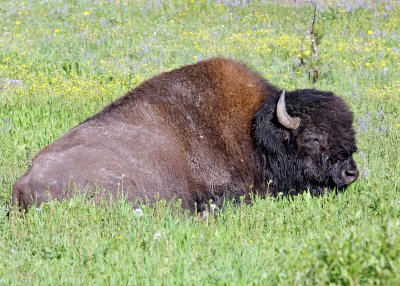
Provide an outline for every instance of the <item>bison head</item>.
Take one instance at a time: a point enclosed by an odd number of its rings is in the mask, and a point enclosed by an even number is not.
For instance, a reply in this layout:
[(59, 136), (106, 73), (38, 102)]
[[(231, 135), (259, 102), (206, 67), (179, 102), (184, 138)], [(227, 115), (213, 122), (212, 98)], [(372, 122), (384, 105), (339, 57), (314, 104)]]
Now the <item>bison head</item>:
[(256, 114), (254, 120), (254, 133), (255, 157), (259, 173), (256, 176), (256, 183), (261, 190), (274, 193), (295, 194), (308, 190), (315, 195), (319, 195), (336, 188), (342, 189), (353, 182), (358, 178), (358, 171), (352, 156), (356, 151), (355, 134), (352, 127), (353, 121), (353, 116), (346, 105), (340, 98), (329, 92), (324, 92), (312, 89), (306, 89), (286, 93), (283, 91), (266, 101)]

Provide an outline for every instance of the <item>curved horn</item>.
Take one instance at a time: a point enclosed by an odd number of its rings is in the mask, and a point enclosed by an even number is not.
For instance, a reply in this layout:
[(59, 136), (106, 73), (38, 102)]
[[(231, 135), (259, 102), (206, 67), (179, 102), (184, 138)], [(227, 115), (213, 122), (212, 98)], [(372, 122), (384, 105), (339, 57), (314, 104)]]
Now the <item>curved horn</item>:
[(281, 125), (289, 129), (296, 129), (299, 127), (300, 123), (300, 118), (298, 117), (292, 117), (287, 113), (285, 101), (285, 90), (283, 90), (278, 102), (276, 111), (278, 120)]

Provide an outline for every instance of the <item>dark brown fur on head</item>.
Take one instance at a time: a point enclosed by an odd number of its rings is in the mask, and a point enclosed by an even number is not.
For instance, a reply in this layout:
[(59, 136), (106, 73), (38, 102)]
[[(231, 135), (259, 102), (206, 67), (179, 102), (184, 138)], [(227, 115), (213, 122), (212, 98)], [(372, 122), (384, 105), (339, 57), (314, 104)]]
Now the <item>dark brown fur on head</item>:
[(356, 168), (351, 156), (355, 149), (352, 115), (341, 99), (330, 93), (313, 90), (299, 90), (286, 93), (286, 105), (288, 114), (301, 118), (300, 126), (294, 130), (283, 127), (276, 118), (276, 107), (281, 91), (242, 64), (229, 59), (215, 58), (165, 73), (148, 80), (65, 134), (40, 152), (34, 159), (31, 167), (15, 184), (13, 190), (13, 203), (25, 209), (34, 204), (38, 205), (50, 199), (65, 199), (70, 197), (69, 187), (72, 183), (80, 190), (88, 192), (99, 187), (104, 191), (94, 194), (96, 200), (122, 195), (134, 204), (141, 200), (180, 199), (183, 207), (193, 209), (196, 204), (199, 210), (211, 200), (221, 205), (223, 198), (237, 199), (252, 193), (299, 193), (307, 189), (316, 194), (323, 192), (326, 188), (343, 187), (349, 183), (349, 177)]
[(355, 142), (355, 134), (352, 128), (353, 120), (353, 115), (342, 99), (329, 92), (325, 92), (312, 89), (305, 89), (286, 93), (286, 106), (289, 114), (300, 118), (300, 126), (294, 130), (289, 130), (282, 128), (274, 113), (279, 95), (274, 96), (266, 101), (257, 113), (254, 120), (254, 141), (256, 153), (255, 157), (260, 167), (257, 179), (258, 184), (265, 187), (266, 182), (272, 181), (271, 188), (274, 193), (297, 194), (307, 190), (316, 195), (321, 194), (336, 187), (342, 188), (357, 179), (358, 173), (355, 163), (352, 158), (352, 154), (357, 150)]

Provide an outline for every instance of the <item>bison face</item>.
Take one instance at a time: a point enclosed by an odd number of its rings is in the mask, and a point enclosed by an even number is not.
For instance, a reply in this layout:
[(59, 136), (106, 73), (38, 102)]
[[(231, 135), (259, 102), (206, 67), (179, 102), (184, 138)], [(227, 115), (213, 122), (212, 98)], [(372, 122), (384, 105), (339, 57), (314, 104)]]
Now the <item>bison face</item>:
[[(356, 149), (354, 132), (352, 127), (353, 121), (353, 116), (344, 102), (338, 97), (331, 93), (314, 90), (298, 90), (285, 95), (285, 92), (267, 102), (263, 106), (256, 114), (254, 124), (255, 149), (256, 159), (258, 163), (259, 175), (256, 179), (261, 189), (267, 188), (274, 193), (282, 192), (288, 194), (296, 194), (308, 190), (315, 195), (319, 195), (336, 188), (341, 189), (354, 182), (358, 177), (358, 170), (352, 156)], [(272, 180), (272, 190), (263, 182)]]
[(293, 136), (293, 147), (296, 152), (299, 159), (299, 166), (303, 165), (303, 175), (307, 180), (307, 187), (314, 195), (323, 194), (328, 189), (332, 189), (335, 187), (341, 189), (355, 181), (358, 177), (358, 172), (356, 164), (353, 159), (352, 156), (356, 149), (355, 147), (347, 153), (343, 149), (341, 154), (336, 154), (337, 148), (330, 148), (333, 140), (329, 137), (335, 136), (324, 130), (318, 130), (309, 127), (302, 130)]

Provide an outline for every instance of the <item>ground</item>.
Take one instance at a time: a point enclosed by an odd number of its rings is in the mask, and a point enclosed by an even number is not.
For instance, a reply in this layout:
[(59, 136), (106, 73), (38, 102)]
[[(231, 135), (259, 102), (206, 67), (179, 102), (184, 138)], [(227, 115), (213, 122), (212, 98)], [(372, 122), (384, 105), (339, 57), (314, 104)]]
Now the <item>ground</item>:
[(311, 88), (310, 71), (313, 67), (309, 35), (312, 19), (312, 5), (303, 1), (189, 1), (87, 1), (76, 2), (46, 1), (2, 1), (0, 14), (0, 148), (0, 285), (114, 284), (145, 285), (165, 284), (212, 285), (374, 284), (395, 285), (400, 284), (400, 232), (399, 209), (400, 106), (398, 98), (400, 91), (400, 24), (400, 6), (398, 1), (387, 1), (377, 4), (373, 1), (318, 1), (316, 28), (319, 76), (315, 88), (332, 91), (344, 98), (354, 112), (359, 150), (355, 157), (361, 173), (360, 178), (343, 193), (314, 198), (307, 194), (292, 198), (256, 198), (252, 205), (232, 206), (228, 204), (223, 210), (212, 211), (204, 217), (182, 212), (179, 206), (162, 203), (152, 207), (143, 206), (139, 211), (123, 201), (110, 205), (96, 205), (79, 197), (63, 203), (52, 202), (32, 211), (24, 218), (5, 216), (5, 208), (13, 183), (28, 167), (35, 153), (77, 124), (146, 79), (161, 72), (213, 56), (222, 55), (244, 61), (275, 85), (286, 89)]

